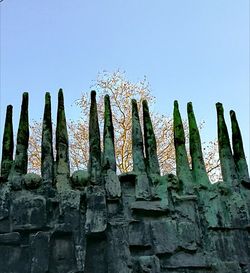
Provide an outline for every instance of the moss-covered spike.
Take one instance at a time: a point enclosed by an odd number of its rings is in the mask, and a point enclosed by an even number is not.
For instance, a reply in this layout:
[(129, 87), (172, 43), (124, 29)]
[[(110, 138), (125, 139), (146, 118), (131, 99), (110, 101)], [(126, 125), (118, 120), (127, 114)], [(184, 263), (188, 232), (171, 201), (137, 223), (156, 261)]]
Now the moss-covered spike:
[(160, 170), (158, 158), (157, 153), (157, 147), (156, 140), (150, 115), (147, 101), (145, 100), (144, 99), (142, 103), (143, 107), (143, 118), (144, 134), (144, 138), (146, 157), (146, 163), (147, 169), (149, 174), (156, 174), (160, 175)]
[(28, 110), (28, 94), (29, 93), (25, 92), (23, 94), (22, 101), (20, 118), (17, 136), (16, 154), (15, 155), (14, 169), (15, 173), (20, 174), (25, 174), (27, 173), (28, 161), (28, 155), (27, 151), (28, 149), (29, 131)]
[(223, 106), (220, 102), (216, 103), (217, 115), (217, 122), (218, 138), (219, 154), (221, 169), (223, 180), (231, 187), (235, 185), (234, 183), (235, 183), (237, 177), (235, 165), (232, 153), (231, 148), (228, 132), (224, 117), (224, 111)]
[(232, 133), (232, 138), (233, 154), (234, 160), (236, 167), (237, 172), (240, 180), (250, 186), (250, 181), (247, 163), (246, 160), (244, 151), (242, 138), (241, 133), (236, 116), (235, 112), (232, 109), (230, 112), (231, 121)]
[(104, 100), (105, 109), (104, 114), (104, 122), (103, 141), (103, 145), (104, 149), (103, 154), (103, 169), (111, 169), (116, 172), (115, 146), (114, 143), (114, 131), (112, 119), (112, 113), (110, 103), (110, 99), (108, 95), (105, 95)]
[(90, 107), (89, 126), (89, 164), (88, 169), (89, 167), (90, 182), (93, 184), (97, 184), (97, 185), (102, 183), (101, 178), (101, 153), (100, 138), (100, 134), (97, 109), (96, 97), (96, 93), (95, 91), (91, 91), (91, 103)]
[(199, 132), (194, 113), (192, 104), (190, 101), (187, 105), (188, 118), (189, 124), (189, 133), (190, 149), (190, 153), (192, 160), (192, 170), (194, 181), (199, 184), (203, 186), (208, 187), (211, 185), (207, 174), (204, 161), (202, 152), (201, 141)]
[(52, 128), (51, 107), (51, 97), (49, 92), (46, 92), (45, 97), (45, 103), (43, 121), (42, 135), (41, 152), (41, 172), (43, 180), (43, 183), (53, 184), (54, 174), (54, 166), (53, 145), (53, 139)]
[(1, 173), (1, 174), (3, 181), (6, 181), (9, 175), (13, 161), (13, 151), (14, 147), (13, 138), (13, 125), (12, 121), (13, 109), (12, 105), (8, 105), (7, 107), (6, 114), (5, 124), (3, 137), (2, 150)]
[(70, 189), (69, 179), (70, 177), (69, 151), (68, 136), (66, 120), (64, 105), (64, 102), (63, 91), (61, 88), (58, 93), (58, 105), (57, 114), (56, 137), (56, 186), (59, 191), (63, 191), (69, 189)]
[(192, 175), (190, 170), (189, 165), (186, 148), (185, 145), (185, 135), (181, 117), (178, 107), (178, 102), (174, 100), (174, 111), (173, 115), (174, 123), (174, 143), (175, 147), (176, 165), (176, 172), (178, 177), (181, 182), (182, 186), (183, 194), (193, 194)]
[(143, 140), (141, 128), (138, 111), (137, 102), (135, 99), (132, 99), (132, 148), (133, 167), (133, 171), (141, 173), (146, 172), (145, 159), (144, 160), (143, 145)]

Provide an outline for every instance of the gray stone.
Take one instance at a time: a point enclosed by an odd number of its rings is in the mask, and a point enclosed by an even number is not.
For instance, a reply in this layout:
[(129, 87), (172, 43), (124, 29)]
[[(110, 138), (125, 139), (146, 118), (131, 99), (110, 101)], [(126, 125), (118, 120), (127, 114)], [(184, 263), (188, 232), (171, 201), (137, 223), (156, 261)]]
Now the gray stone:
[(54, 184), (54, 165), (53, 144), (53, 137), (52, 128), (51, 107), (51, 100), (50, 95), (47, 91), (45, 97), (45, 104), (43, 120), (42, 134), (41, 153), (41, 174), (43, 179), (43, 183), (51, 185)]
[(112, 200), (113, 199), (117, 199), (121, 197), (121, 187), (119, 179), (115, 172), (113, 170), (109, 169), (110, 170), (107, 170), (106, 174), (104, 177), (105, 182), (105, 186), (107, 198)]
[(71, 177), (71, 184), (73, 188), (82, 189), (87, 186), (87, 185), (89, 181), (89, 174), (87, 170), (78, 170), (74, 172)]
[(179, 190), (183, 192), (185, 194), (193, 194), (193, 185), (191, 171), (190, 171), (188, 159), (185, 144), (185, 135), (181, 117), (178, 106), (178, 102), (176, 100), (174, 103), (174, 143), (175, 147), (176, 165), (176, 171), (178, 178), (180, 181), (180, 186)]
[(150, 223), (142, 221), (134, 221), (129, 224), (129, 245), (134, 246), (142, 246), (146, 247), (151, 246), (150, 226)]
[(46, 201), (44, 197), (40, 196), (36, 196), (27, 193), (27, 194), (19, 197), (13, 200), (11, 204), (11, 226), (13, 231), (24, 230), (32, 230), (42, 228), (46, 225), (46, 221), (47, 217), (46, 212)]
[(159, 273), (160, 271), (160, 264), (159, 260), (157, 256), (142, 256), (138, 258), (139, 268), (138, 273)]
[(100, 133), (98, 119), (97, 107), (96, 100), (96, 93), (95, 91), (91, 91), (91, 102), (89, 120), (89, 158), (88, 169), (90, 177), (90, 182), (94, 185), (99, 185), (102, 183), (101, 178), (101, 168), (102, 170), (101, 161), (101, 154), (100, 137)]
[(135, 193), (137, 201), (138, 200), (142, 200), (140, 199), (146, 200), (150, 200), (152, 195), (151, 194), (151, 189), (149, 184), (149, 180), (147, 174), (145, 173), (141, 173), (143, 174), (138, 174), (136, 177)]
[(87, 195), (86, 193), (87, 203), (86, 220), (85, 227), (86, 233), (99, 233), (105, 231), (105, 230), (107, 226), (107, 212), (106, 203), (105, 192), (103, 188), (99, 186), (89, 186), (87, 189)]
[(3, 138), (2, 152), (1, 169), (1, 176), (4, 182), (6, 182), (8, 178), (12, 166), (13, 160), (13, 154), (14, 146), (13, 133), (12, 114), (12, 110), (13, 108), (11, 104), (7, 106), (5, 124)]
[(48, 233), (40, 231), (33, 235), (32, 234), (30, 240), (32, 257), (31, 258), (31, 273), (43, 273), (48, 271), (49, 267), (49, 253), (50, 255), (49, 248), (50, 234)]
[(0, 244), (9, 245), (19, 245), (20, 243), (20, 234), (17, 232), (11, 232), (13, 233), (8, 233), (0, 234)]
[(155, 253), (158, 254), (173, 253), (177, 250), (178, 246), (178, 239), (176, 221), (172, 220), (167, 220), (163, 221), (155, 221), (151, 222), (151, 228), (152, 240), (154, 247)]
[(24, 184), (26, 189), (36, 189), (40, 187), (42, 183), (42, 178), (38, 175), (34, 173), (29, 173), (24, 176)]

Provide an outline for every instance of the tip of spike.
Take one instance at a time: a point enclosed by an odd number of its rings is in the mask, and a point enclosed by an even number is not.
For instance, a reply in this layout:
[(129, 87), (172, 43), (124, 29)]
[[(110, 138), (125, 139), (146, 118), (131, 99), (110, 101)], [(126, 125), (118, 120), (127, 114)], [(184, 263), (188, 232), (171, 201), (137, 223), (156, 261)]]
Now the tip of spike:
[(231, 117), (235, 117), (235, 111), (231, 110), (230, 111), (230, 115)]
[(46, 101), (50, 100), (50, 96), (51, 97), (49, 92), (46, 92), (45, 95), (45, 99)]
[(137, 103), (136, 99), (132, 99), (131, 101), (132, 105), (138, 104)]
[(7, 111), (12, 111), (13, 107), (12, 105), (8, 105), (7, 107)]
[(178, 108), (178, 101), (176, 99), (174, 102), (174, 107)]
[(28, 92), (23, 92), (23, 99), (28, 98)]
[(109, 103), (110, 102), (110, 98), (109, 95), (106, 94), (104, 97), (104, 99), (105, 103)]
[(219, 115), (223, 115), (224, 113), (223, 104), (219, 102), (217, 102), (216, 105), (217, 114)]
[(143, 107), (148, 107), (148, 105), (147, 100), (143, 100), (142, 103)]
[(187, 105), (187, 109), (188, 113), (192, 112), (193, 110), (192, 102), (188, 102)]
[(96, 97), (96, 92), (97, 91), (93, 90), (91, 92), (91, 100), (95, 99)]

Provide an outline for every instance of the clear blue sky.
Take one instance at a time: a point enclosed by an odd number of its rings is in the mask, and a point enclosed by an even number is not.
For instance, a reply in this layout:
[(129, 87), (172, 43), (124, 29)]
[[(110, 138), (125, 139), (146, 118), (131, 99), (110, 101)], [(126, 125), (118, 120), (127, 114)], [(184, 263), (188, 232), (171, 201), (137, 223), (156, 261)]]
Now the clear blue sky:
[(151, 85), (153, 95), (156, 97), (156, 110), (172, 115), (174, 99), (179, 100), (183, 118), (186, 118), (186, 103), (192, 100), (198, 120), (205, 120), (206, 125), (202, 132), (203, 140), (215, 139), (216, 135), (216, 119), (215, 102), (223, 102), (229, 130), (230, 129), (229, 110), (234, 109), (237, 114), (244, 140), (246, 155), (250, 157), (249, 136), (250, 126), (249, 93), (249, 0), (156, 0), (114, 0), (96, 1), (76, 0), (72, 1), (60, 0), (31, 1), (27, 0), (4, 0), (1, 5), (1, 140), (6, 104), (13, 104), (15, 127), (17, 127), (22, 91), (30, 91), (30, 119), (38, 119), (42, 117), (44, 92), (51, 91), (53, 101), (53, 112), (55, 117), (57, 92), (60, 87), (64, 88), (67, 114), (67, 118), (79, 118), (79, 112), (73, 104), (74, 100), (80, 97), (81, 91), (88, 91), (98, 72), (104, 70), (113, 71), (119, 68), (126, 71), (130, 80), (137, 80), (146, 75)]

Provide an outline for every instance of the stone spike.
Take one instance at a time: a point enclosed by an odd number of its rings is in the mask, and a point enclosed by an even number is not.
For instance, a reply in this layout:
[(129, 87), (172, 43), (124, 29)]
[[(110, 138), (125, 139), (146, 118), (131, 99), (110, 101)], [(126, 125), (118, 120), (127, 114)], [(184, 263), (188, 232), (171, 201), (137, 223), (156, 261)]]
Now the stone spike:
[(116, 163), (115, 154), (114, 135), (114, 131), (112, 119), (112, 113), (110, 103), (110, 99), (108, 95), (105, 95), (104, 102), (105, 105), (104, 120), (103, 143), (104, 150), (103, 153), (103, 168), (106, 169), (111, 169), (116, 172)]
[(89, 167), (90, 182), (95, 185), (101, 184), (101, 153), (100, 138), (100, 134), (97, 109), (96, 97), (96, 93), (95, 91), (91, 91), (91, 104), (90, 108), (89, 125), (89, 164), (88, 169)]
[(6, 114), (5, 124), (3, 137), (2, 150), (1, 173), (1, 174), (3, 181), (7, 181), (11, 168), (13, 161), (13, 151), (14, 147), (13, 138), (13, 128), (12, 117), (13, 109), (12, 105), (8, 105), (7, 107)]
[(141, 173), (146, 172), (145, 159), (144, 160), (143, 145), (143, 140), (141, 128), (138, 111), (137, 102), (135, 99), (132, 99), (132, 147), (133, 167), (133, 171)]
[(234, 186), (237, 177), (235, 165), (232, 153), (231, 148), (228, 132), (224, 117), (224, 111), (223, 106), (220, 102), (216, 103), (217, 115), (218, 140), (220, 162), (222, 175), (225, 182), (227, 182), (230, 187)]
[(195, 182), (203, 186), (208, 187), (211, 185), (207, 174), (203, 157), (202, 150), (201, 141), (199, 132), (194, 113), (192, 104), (190, 101), (187, 105), (188, 118), (189, 124), (189, 133), (190, 149), (190, 153), (192, 160), (192, 171), (193, 177)]
[(186, 194), (193, 194), (192, 176), (191, 173), (188, 160), (185, 144), (185, 135), (181, 117), (178, 106), (178, 102), (174, 100), (174, 143), (175, 147), (176, 165), (176, 172), (179, 179), (181, 181), (183, 193)]
[(53, 183), (54, 175), (54, 166), (53, 145), (53, 139), (52, 128), (51, 107), (51, 98), (50, 93), (46, 92), (45, 97), (45, 104), (43, 120), (42, 136), (41, 151), (41, 172), (43, 180), (43, 183), (47, 183), (51, 184)]
[(59, 191), (63, 191), (69, 189), (70, 189), (69, 179), (70, 177), (69, 151), (68, 136), (66, 120), (64, 105), (64, 102), (63, 91), (61, 88), (58, 93), (58, 107), (57, 114), (56, 137), (56, 186)]
[(241, 133), (236, 116), (235, 112), (232, 109), (230, 112), (231, 121), (232, 133), (232, 137), (233, 155), (236, 167), (240, 181), (247, 184), (249, 187), (250, 185), (250, 181), (247, 163), (246, 160), (244, 151), (242, 138)]
[(14, 172), (21, 175), (27, 173), (28, 161), (28, 156), (27, 149), (28, 151), (29, 131), (28, 110), (28, 94), (29, 93), (25, 92), (23, 94), (22, 101), (20, 118), (17, 136), (16, 152), (15, 157), (14, 168)]
[(160, 175), (160, 170), (158, 158), (157, 153), (157, 147), (156, 140), (151, 120), (147, 101), (145, 100), (144, 99), (142, 103), (143, 107), (143, 116), (144, 134), (144, 138), (146, 157), (146, 163), (147, 169), (149, 174), (156, 174)]

